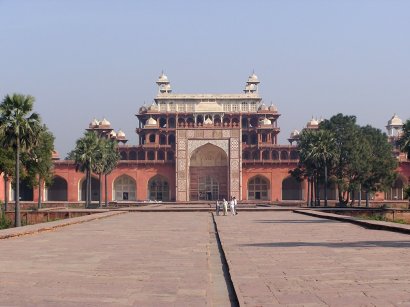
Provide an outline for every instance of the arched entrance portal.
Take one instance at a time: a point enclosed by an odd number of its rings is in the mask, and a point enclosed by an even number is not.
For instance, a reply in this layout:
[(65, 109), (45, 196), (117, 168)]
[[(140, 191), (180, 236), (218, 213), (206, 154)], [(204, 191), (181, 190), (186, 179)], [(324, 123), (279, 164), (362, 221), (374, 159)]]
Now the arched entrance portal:
[(248, 200), (269, 200), (269, 188), (270, 184), (268, 180), (265, 178), (261, 176), (257, 176), (252, 178), (248, 181)]
[(169, 186), (168, 182), (164, 177), (157, 175), (150, 179), (148, 185), (148, 197), (150, 200), (165, 201), (169, 201)]
[[(91, 183), (91, 200), (94, 201), (98, 201), (99, 199), (99, 191), (100, 185), (99, 180), (93, 177), (92, 176)], [(86, 186), (87, 186), (85, 178), (82, 180), (81, 187), (81, 192), (80, 199), (81, 201), (85, 201), (86, 199)]]
[(50, 201), (67, 201), (67, 182), (64, 178), (57, 176), (55, 176), (51, 185), (48, 187), (47, 192), (47, 200)]
[(131, 200), (135, 200), (136, 198), (136, 181), (132, 178), (131, 177), (126, 175), (122, 175), (115, 179), (114, 183), (113, 184), (113, 196), (114, 200), (118, 201)]
[(224, 198), (228, 199), (228, 159), (226, 153), (220, 148), (209, 143), (196, 149), (193, 153), (190, 160), (189, 177), (190, 175), (190, 200), (215, 200)]
[(282, 200), (303, 200), (303, 190), (302, 183), (293, 177), (289, 177), (285, 178), (282, 183)]

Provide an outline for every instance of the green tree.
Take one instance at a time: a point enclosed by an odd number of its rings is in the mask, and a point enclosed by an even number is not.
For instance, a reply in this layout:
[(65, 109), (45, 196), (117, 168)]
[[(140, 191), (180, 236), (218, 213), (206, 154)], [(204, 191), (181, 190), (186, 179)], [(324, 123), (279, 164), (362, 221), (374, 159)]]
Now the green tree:
[(8, 185), (9, 179), (13, 177), (14, 175), (14, 170), (15, 166), (14, 157), (15, 156), (13, 151), (12, 148), (6, 148), (1, 146), (0, 149), (0, 172), (3, 173), (4, 183), (4, 194), (5, 192), (4, 201), (4, 211), (8, 211), (9, 192)]
[(336, 150), (334, 163), (331, 170), (332, 175), (336, 178), (338, 187), (338, 199), (340, 205), (345, 205), (349, 202), (351, 194), (358, 188), (360, 180), (360, 176), (363, 172), (366, 165), (366, 159), (363, 158), (368, 154), (367, 144), (363, 142), (361, 135), (359, 126), (356, 123), (356, 116), (346, 116), (340, 113), (327, 120), (321, 122), (319, 128), (333, 133), (336, 144)]
[(370, 193), (378, 191), (383, 191), (392, 185), (396, 177), (397, 160), (392, 154), (393, 149), (391, 145), (388, 141), (387, 135), (379, 129), (367, 125), (367, 126), (361, 128), (361, 134), (363, 138), (363, 142), (367, 142), (368, 154), (365, 156), (366, 160), (366, 170), (361, 175), (360, 182), (363, 189), (366, 193), (366, 205), (368, 208), (369, 194)]
[(10, 95), (6, 95), (0, 106), (0, 140), (2, 146), (13, 149), (15, 156), (15, 226), (17, 227), (21, 226), (20, 205), (19, 193), (20, 177), (20, 157), (21, 151), (28, 151), (37, 145), (40, 128), (40, 116), (36, 113), (32, 112), (33, 109), (34, 97), (17, 94)]
[(86, 172), (86, 207), (89, 207), (91, 204), (91, 175), (94, 164), (96, 160), (96, 154), (98, 150), (99, 144), (99, 138), (95, 132), (91, 131), (86, 131), (83, 137), (77, 140), (75, 149), (69, 153), (68, 158), (74, 160), (76, 165), (76, 171)]
[(398, 144), (401, 150), (407, 154), (407, 158), (410, 159), (410, 120), (408, 120), (404, 123), (403, 127), (403, 131), (401, 136), (399, 140), (398, 139)]
[(39, 134), (38, 144), (30, 153), (25, 155), (25, 159), (23, 159), (27, 172), (27, 176), (29, 181), (34, 187), (38, 187), (38, 208), (40, 209), (42, 206), (42, 195), (41, 191), (42, 185), (49, 186), (52, 182), (53, 177), (52, 170), (53, 167), (52, 156), (54, 149), (54, 137), (52, 133), (48, 130), (46, 126), (43, 126)]

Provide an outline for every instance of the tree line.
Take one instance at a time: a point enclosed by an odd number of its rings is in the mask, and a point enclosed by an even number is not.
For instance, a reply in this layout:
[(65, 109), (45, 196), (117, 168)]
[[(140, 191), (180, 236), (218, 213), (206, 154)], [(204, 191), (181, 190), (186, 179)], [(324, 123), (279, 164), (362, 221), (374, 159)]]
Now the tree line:
[[(361, 202), (361, 193), (365, 192), (366, 206), (369, 202), (369, 195), (378, 191), (385, 191), (391, 187), (396, 178), (397, 160), (393, 155), (393, 146), (389, 143), (387, 135), (380, 130), (368, 125), (364, 126), (357, 125), (355, 116), (337, 114), (329, 119), (322, 121), (317, 129), (312, 130), (306, 129), (301, 132), (298, 142), (299, 162), (295, 169), (290, 171), (292, 175), (299, 180), (307, 179), (308, 185), (308, 206), (320, 206), (322, 198), (324, 202), (324, 206), (328, 206), (328, 190), (331, 184), (336, 184), (338, 191), (337, 199), (339, 206), (354, 205), (357, 194)], [(410, 121), (408, 120), (403, 127), (403, 132), (398, 142), (399, 147), (410, 156)]]

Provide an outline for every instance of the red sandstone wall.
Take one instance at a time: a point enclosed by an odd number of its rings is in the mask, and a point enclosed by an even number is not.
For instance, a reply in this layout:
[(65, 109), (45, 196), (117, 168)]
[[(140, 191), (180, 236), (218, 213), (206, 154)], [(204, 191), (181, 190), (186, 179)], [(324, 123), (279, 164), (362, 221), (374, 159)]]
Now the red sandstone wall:
[[(112, 193), (113, 187), (113, 183), (118, 176), (127, 175), (134, 179), (137, 185), (136, 190), (136, 200), (147, 200), (148, 196), (148, 183), (151, 178), (157, 175), (165, 177), (168, 181), (170, 189), (170, 199), (175, 201), (175, 172), (173, 164), (141, 164), (124, 162), (120, 162), (117, 168), (107, 177), (108, 195), (108, 200), (111, 201), (113, 197)], [(80, 182), (85, 178), (85, 174), (80, 172), (76, 172), (74, 164), (68, 163), (57, 164), (54, 170), (55, 175), (62, 177), (68, 182), (68, 201), (74, 202), (78, 201)], [(103, 202), (105, 199), (105, 193), (104, 178), (102, 184)], [(34, 192), (34, 202), (38, 199), (38, 193)]]
[[(296, 163), (284, 163), (282, 164), (278, 164), (266, 166), (267, 165), (244, 165), (242, 171), (242, 200), (247, 200), (248, 191), (247, 190), (249, 178), (250, 179), (255, 176), (259, 175), (264, 177), (269, 180), (270, 184), (270, 201), (278, 201), (282, 200), (282, 182), (285, 178), (290, 177), (289, 170), (293, 169), (297, 166)], [(306, 200), (307, 194), (306, 184), (304, 184), (304, 194), (303, 198)]]

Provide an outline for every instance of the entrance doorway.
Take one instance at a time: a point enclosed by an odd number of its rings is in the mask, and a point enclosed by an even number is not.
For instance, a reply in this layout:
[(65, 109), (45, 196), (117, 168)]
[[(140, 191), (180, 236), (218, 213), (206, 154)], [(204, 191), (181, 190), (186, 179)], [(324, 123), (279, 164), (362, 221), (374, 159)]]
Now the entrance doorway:
[(190, 178), (189, 182), (190, 186), (190, 191), (189, 198), (191, 201), (204, 200), (228, 199), (228, 159), (226, 153), (221, 148), (209, 143), (200, 147), (194, 151), (191, 157), (190, 162), (189, 174)]

